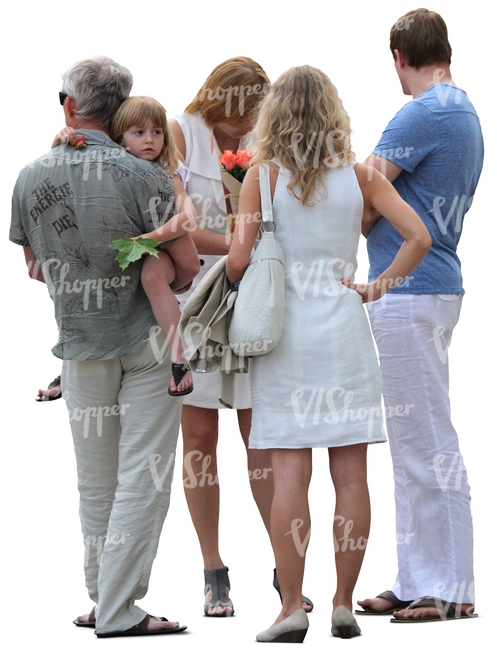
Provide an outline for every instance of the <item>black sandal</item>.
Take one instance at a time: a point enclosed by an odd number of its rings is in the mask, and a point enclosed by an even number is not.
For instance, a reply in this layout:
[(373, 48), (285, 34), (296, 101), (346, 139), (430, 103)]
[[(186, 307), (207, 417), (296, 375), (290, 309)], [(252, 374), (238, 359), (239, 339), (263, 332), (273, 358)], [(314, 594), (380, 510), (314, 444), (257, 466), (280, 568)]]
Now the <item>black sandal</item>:
[[(227, 593), (230, 588), (230, 583), (228, 575), (228, 566), (223, 568), (214, 570), (204, 570), (204, 577), (205, 581), (204, 596), (210, 594), (210, 600), (204, 603), (204, 615), (210, 617), (228, 617), (234, 615), (234, 609), (233, 604)], [(219, 607), (231, 609), (231, 613), (213, 614), (209, 614), (208, 610), (215, 607)]]
[[(55, 396), (43, 396), (35, 398), (37, 402), (53, 401), (58, 399), (62, 397), (62, 391), (60, 390), (59, 394)], [(53, 388), (60, 387), (61, 383), (61, 376), (59, 375), (48, 385), (47, 390), (49, 390)]]
[[(174, 382), (176, 386), (181, 382), (186, 372), (190, 371), (191, 367), (186, 363), (172, 363), (172, 374)], [(169, 395), (174, 396), (185, 396), (193, 391), (193, 383), (187, 390), (183, 391), (171, 391), (170, 386), (168, 390)]]
[[(277, 591), (280, 597), (281, 603), (282, 601), (282, 596), (280, 587), (276, 571), (274, 568), (273, 586)], [(309, 606), (309, 609), (305, 610), (304, 608), (304, 610), (307, 614), (313, 611), (314, 606), (311, 600), (308, 598), (302, 595), (302, 603), (303, 603)]]

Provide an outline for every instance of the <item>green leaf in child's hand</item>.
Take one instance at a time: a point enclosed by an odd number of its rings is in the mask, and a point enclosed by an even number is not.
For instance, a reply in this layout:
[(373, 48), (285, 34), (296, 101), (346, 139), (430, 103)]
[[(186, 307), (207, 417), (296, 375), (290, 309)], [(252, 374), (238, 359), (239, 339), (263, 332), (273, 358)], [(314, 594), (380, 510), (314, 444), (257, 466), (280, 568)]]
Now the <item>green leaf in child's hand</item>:
[(129, 264), (140, 259), (145, 254), (150, 254), (159, 257), (158, 252), (156, 249), (159, 244), (158, 241), (148, 238), (139, 237), (136, 239), (126, 238), (112, 241), (108, 246), (119, 251), (116, 258), (122, 270), (126, 269)]

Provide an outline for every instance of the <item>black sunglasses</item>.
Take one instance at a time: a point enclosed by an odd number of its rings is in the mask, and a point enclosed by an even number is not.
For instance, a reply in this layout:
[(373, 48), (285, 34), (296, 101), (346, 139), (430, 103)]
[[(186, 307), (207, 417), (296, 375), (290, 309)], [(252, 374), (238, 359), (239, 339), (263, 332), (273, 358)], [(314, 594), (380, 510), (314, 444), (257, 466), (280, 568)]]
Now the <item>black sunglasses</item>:
[(59, 100), (61, 105), (63, 106), (65, 101), (68, 96), (67, 93), (61, 92), (59, 92)]

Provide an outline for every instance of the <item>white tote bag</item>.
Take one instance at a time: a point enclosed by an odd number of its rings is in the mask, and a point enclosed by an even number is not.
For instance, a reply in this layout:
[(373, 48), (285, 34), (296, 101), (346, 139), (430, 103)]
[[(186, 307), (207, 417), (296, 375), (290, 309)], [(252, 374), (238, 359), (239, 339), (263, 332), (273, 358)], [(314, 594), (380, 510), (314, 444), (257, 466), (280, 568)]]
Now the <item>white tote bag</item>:
[(230, 346), (238, 356), (257, 356), (267, 353), (277, 345), (281, 336), (285, 307), (285, 260), (282, 248), (274, 237), (275, 225), (273, 219), (270, 189), (270, 176), (269, 165), (263, 163), (259, 168), (262, 217), (262, 237), (252, 256), (250, 263), (243, 277), (238, 284), (238, 293), (234, 306), (228, 337)]

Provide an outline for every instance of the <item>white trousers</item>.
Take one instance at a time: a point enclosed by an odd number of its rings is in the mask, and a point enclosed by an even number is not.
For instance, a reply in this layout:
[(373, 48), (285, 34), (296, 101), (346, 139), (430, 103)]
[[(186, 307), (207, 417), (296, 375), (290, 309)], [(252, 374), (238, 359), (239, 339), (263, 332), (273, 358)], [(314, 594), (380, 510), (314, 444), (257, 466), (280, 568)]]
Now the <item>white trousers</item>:
[(459, 449), (457, 434), (451, 422), (447, 349), (460, 312), (462, 296), (442, 295), (387, 295), (383, 299), (368, 305), (372, 328), (379, 352), (388, 433), (393, 464), (395, 487), (398, 575), (392, 591), (402, 600), (413, 600), (423, 596), (432, 596), (456, 603), (474, 603), (473, 540), (470, 493), (465, 466)]
[(97, 604), (97, 631), (108, 632), (127, 629), (139, 623), (147, 614), (133, 603), (146, 594), (152, 565), (156, 553), (162, 525), (168, 510), (182, 400), (167, 394), (171, 374), (169, 353), (165, 354), (163, 364), (158, 364), (148, 341), (137, 354), (105, 361), (64, 361), (61, 383), (68, 408), (76, 455), (80, 498), (80, 517), (85, 546), (85, 578), (90, 598)]

